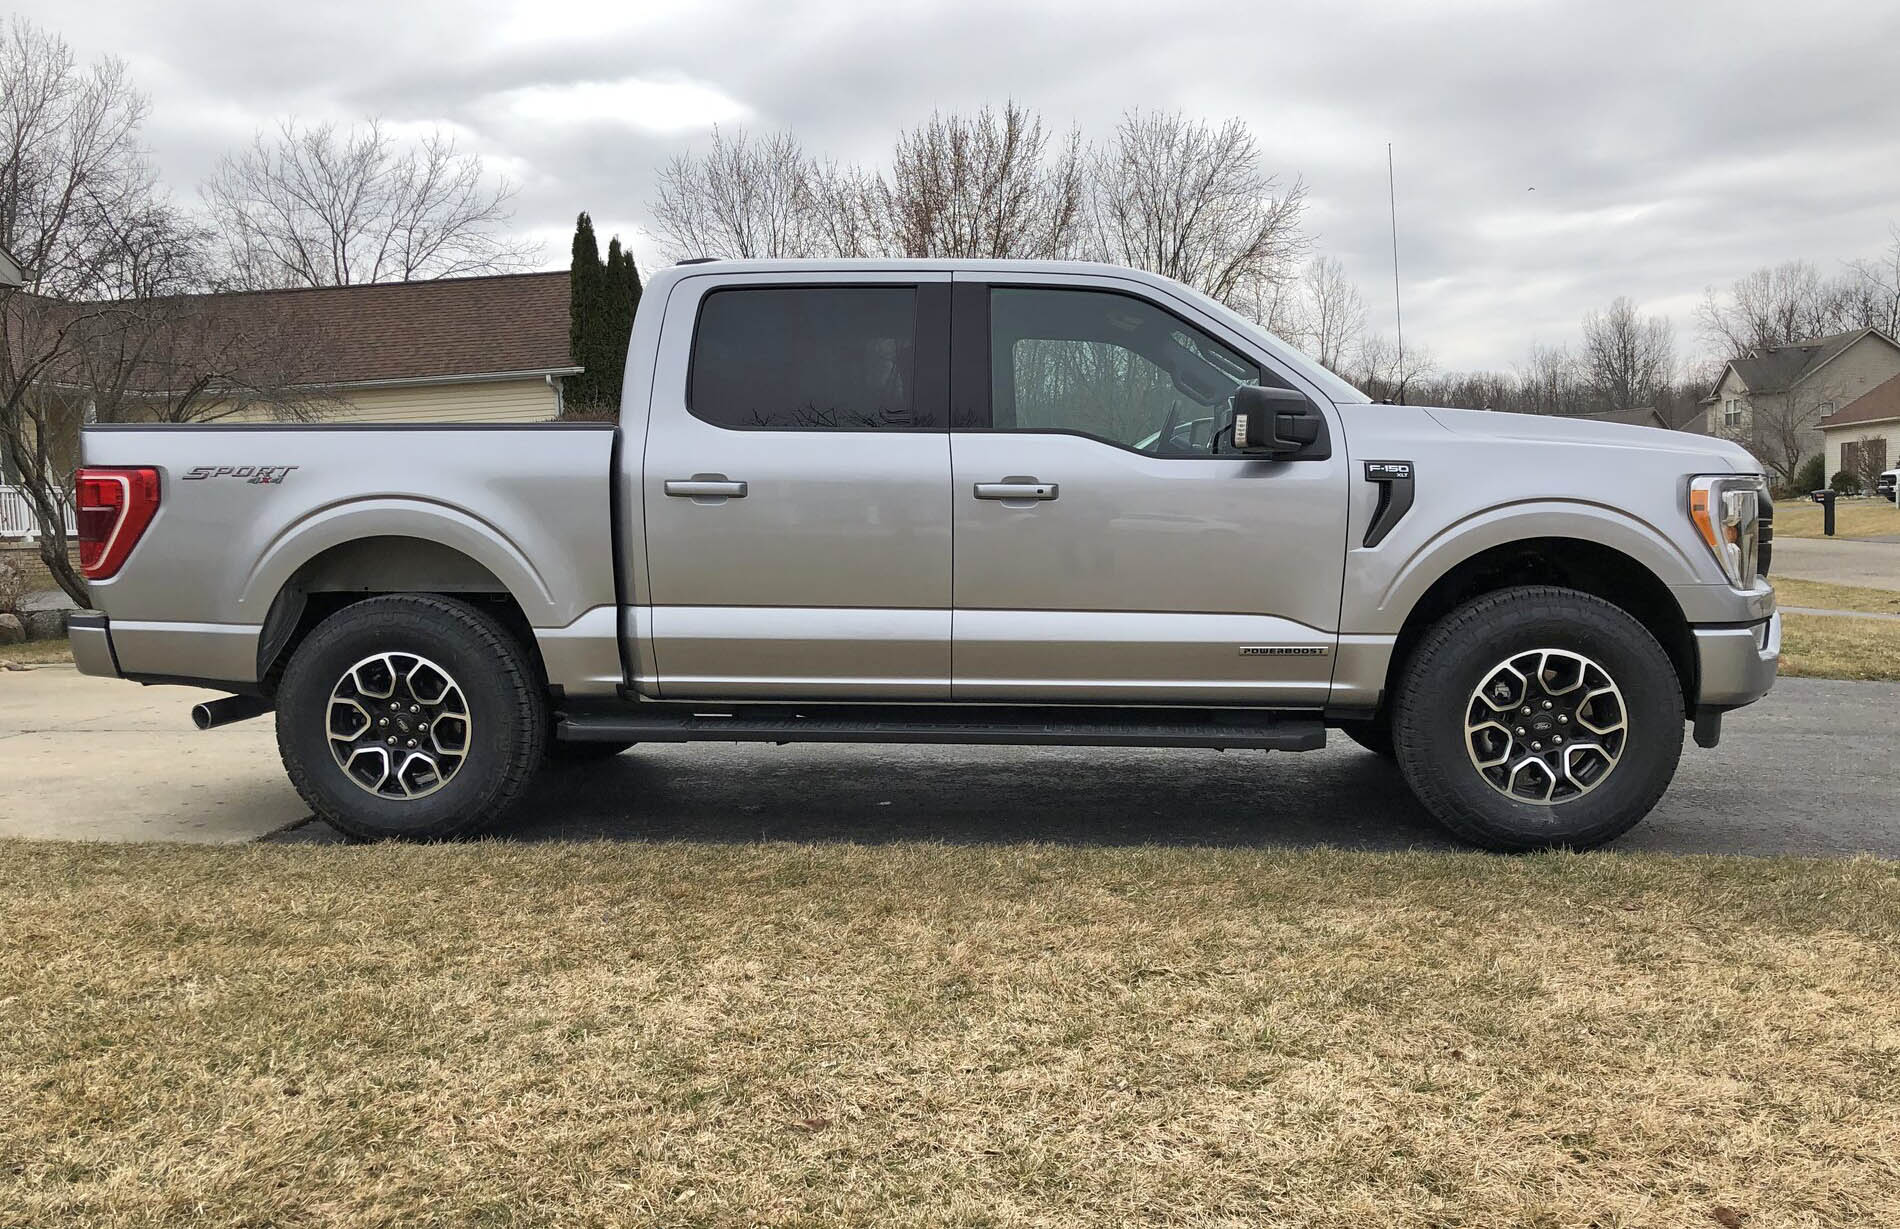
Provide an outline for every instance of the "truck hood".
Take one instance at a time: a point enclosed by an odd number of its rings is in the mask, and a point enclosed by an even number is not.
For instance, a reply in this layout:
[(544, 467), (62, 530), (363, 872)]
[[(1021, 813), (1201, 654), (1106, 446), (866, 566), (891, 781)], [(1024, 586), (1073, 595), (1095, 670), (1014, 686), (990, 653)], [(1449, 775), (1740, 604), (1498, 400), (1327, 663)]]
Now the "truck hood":
[(1741, 446), (1718, 438), (1658, 428), (1585, 420), (1555, 415), (1540, 415), (1430, 407), (1423, 411), (1448, 431), (1470, 437), (1673, 453), (1698, 466), (1741, 473), (1761, 473), (1761, 465)]

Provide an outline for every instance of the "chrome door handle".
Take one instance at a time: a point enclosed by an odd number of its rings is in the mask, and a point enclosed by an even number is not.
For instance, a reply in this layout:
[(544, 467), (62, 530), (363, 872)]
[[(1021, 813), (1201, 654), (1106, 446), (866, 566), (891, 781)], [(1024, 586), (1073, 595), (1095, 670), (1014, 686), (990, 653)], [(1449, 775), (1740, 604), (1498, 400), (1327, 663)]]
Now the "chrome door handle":
[(981, 500), (1011, 501), (1015, 500), (1048, 501), (1058, 499), (1059, 485), (1055, 483), (1044, 483), (1031, 478), (1012, 477), (999, 482), (974, 484), (974, 497)]
[(666, 480), (663, 485), (664, 494), (671, 497), (712, 498), (746, 498), (748, 488), (746, 482), (695, 476), (689, 480)]

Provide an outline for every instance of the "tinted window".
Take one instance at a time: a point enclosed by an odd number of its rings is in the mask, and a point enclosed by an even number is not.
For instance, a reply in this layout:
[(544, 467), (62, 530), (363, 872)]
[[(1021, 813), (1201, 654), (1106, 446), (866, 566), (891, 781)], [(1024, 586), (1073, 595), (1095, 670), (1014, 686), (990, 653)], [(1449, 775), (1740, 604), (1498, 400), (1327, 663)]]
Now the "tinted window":
[(1108, 292), (1009, 288), (993, 290), (991, 302), (991, 385), (994, 430), (1068, 430), (1159, 456), (1210, 455), (1217, 431), (1224, 428), (1234, 388), (1262, 380), (1259, 367), (1230, 348), (1144, 300)]
[(757, 430), (858, 430), (942, 425), (918, 420), (915, 390), (916, 289), (910, 287), (775, 287), (719, 290), (702, 303), (689, 376), (688, 404), (695, 417), (724, 428)]

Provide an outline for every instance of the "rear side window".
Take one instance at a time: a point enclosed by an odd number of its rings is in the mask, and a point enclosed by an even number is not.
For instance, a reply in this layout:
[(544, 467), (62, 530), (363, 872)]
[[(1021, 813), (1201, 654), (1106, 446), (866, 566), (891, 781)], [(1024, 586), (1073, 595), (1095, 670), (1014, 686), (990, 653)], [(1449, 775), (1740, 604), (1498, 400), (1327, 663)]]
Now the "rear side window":
[(713, 291), (701, 305), (688, 380), (688, 407), (693, 416), (719, 427), (738, 430), (845, 431), (941, 427), (934, 413), (920, 414), (916, 392), (917, 292), (914, 287), (754, 287)]

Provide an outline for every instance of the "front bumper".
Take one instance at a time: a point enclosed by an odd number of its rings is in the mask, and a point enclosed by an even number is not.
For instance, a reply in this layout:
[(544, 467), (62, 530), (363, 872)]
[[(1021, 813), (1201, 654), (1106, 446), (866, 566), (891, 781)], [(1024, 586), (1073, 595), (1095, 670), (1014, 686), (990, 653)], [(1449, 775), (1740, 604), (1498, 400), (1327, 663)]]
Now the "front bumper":
[(1745, 626), (1703, 627), (1693, 628), (1699, 664), (1698, 708), (1727, 709), (1752, 703), (1770, 690), (1775, 679), (1781, 644), (1781, 616), (1777, 612), (1764, 621)]
[(68, 636), (77, 669), (83, 674), (115, 678), (122, 677), (112, 645), (106, 615), (95, 611), (81, 611), (70, 616), (68, 622)]

